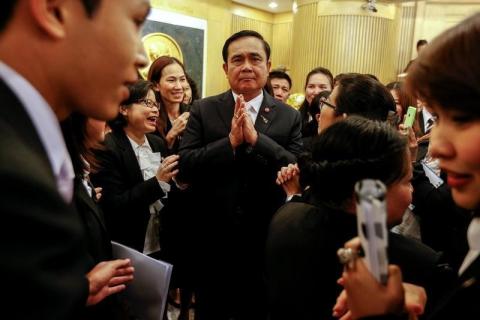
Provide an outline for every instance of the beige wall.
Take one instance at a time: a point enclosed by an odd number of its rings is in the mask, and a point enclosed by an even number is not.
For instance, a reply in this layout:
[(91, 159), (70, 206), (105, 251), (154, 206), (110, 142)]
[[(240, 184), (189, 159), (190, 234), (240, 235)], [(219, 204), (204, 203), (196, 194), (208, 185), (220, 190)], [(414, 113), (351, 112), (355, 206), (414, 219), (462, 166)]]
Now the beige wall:
[(416, 41), (423, 38), (430, 40), (444, 30), (473, 13), (480, 11), (480, 0), (454, 0), (404, 1), (377, 1), (378, 14), (369, 14), (360, 8), (365, 0), (297, 0), (299, 11), (295, 14), (289, 13), (273, 14), (233, 3), (229, 0), (150, 0), (153, 7), (207, 20), (206, 80), (205, 84), (206, 96), (217, 94), (227, 89), (228, 84), (222, 68), (221, 50), (224, 42), (232, 33), (246, 28), (260, 31), (272, 47), (272, 68), (286, 67), (293, 79), (295, 92), (302, 92), (306, 74), (314, 67), (321, 66), (329, 68), (334, 74), (342, 72), (359, 72), (376, 74), (384, 83), (395, 80), (398, 73), (402, 71), (407, 62), (416, 55), (415, 46)]
[(413, 45), (411, 52), (411, 56), (412, 58), (416, 56), (416, 50), (415, 45), (417, 40), (422, 39), (432, 40), (436, 36), (448, 28), (453, 26), (467, 17), (476, 12), (480, 12), (480, 1), (476, 0), (464, 1), (456, 1), (436, 0), (434, 1), (418, 1), (417, 6), (416, 19), (415, 23)]

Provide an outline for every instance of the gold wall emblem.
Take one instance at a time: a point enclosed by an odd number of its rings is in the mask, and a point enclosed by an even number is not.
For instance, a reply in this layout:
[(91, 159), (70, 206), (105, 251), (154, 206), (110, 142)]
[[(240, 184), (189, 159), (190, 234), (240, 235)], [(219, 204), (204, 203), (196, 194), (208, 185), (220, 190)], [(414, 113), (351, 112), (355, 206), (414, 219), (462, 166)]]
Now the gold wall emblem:
[(170, 36), (159, 32), (146, 34), (142, 39), (143, 46), (148, 59), (148, 66), (139, 70), (140, 73), (143, 78), (146, 79), (148, 74), (149, 69), (153, 61), (162, 56), (168, 56), (175, 57), (183, 63), (183, 55), (180, 47), (176, 41)]

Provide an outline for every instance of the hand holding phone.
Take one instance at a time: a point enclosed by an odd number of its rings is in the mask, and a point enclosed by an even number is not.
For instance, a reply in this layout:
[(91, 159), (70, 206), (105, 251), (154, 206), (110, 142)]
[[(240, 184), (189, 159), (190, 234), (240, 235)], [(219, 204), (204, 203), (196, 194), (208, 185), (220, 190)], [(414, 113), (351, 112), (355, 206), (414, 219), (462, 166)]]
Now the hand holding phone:
[(365, 179), (356, 183), (355, 188), (357, 203), (357, 221), (358, 233), (365, 256), (367, 267), (375, 278), (382, 284), (386, 284), (388, 273), (388, 258), (387, 254), (388, 240), (388, 235), (386, 225), (386, 204), (385, 200), (386, 194), (386, 187), (380, 180)]
[(406, 113), (404, 120), (403, 126), (405, 130), (412, 127), (414, 123), (416, 115), (416, 108), (412, 106), (409, 106)]

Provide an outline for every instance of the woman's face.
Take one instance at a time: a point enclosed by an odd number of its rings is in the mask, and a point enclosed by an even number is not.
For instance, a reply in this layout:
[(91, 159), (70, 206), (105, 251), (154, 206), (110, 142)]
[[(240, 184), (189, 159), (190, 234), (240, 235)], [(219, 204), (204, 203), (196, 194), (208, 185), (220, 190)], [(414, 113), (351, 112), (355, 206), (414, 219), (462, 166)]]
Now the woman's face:
[(192, 100), (192, 91), (190, 85), (189, 86), (188, 81), (186, 81), (186, 83), (183, 88), (184, 89), (184, 93), (183, 102), (185, 104), (190, 104)]
[(327, 101), (330, 105), (325, 104), (321, 105), (320, 113), (318, 119), (318, 133), (324, 130), (343, 117), (343, 115), (337, 115), (336, 110), (329, 105), (336, 106), (336, 102), (339, 90), (338, 84), (333, 90), (329, 97)]
[[(394, 99), (396, 106), (396, 113), (399, 117), (403, 117), (403, 109), (401, 104), (400, 103), (399, 95), (397, 90), (395, 89), (391, 90), (390, 91)], [(399, 119), (402, 120), (404, 119)]]
[(408, 207), (412, 201), (412, 196), (413, 188), (411, 184), (412, 174), (412, 168), (411, 163), (410, 156), (409, 152), (406, 152), (405, 158), (408, 164), (408, 168), (406, 174), (399, 180), (395, 182), (388, 187), (386, 200), (387, 202), (387, 225), (393, 225), (401, 222), (403, 216)]
[(438, 117), (434, 127), (432, 128), (430, 140), (430, 150), (432, 157), (439, 159), (441, 169), (445, 171), (447, 175), (447, 182), (450, 186), (452, 190), (452, 195), (456, 203), (460, 206), (467, 209), (480, 209), (480, 119), (472, 117), (459, 111), (453, 111), (445, 110), (437, 106), (433, 106), (433, 111)]
[(88, 118), (86, 124), (86, 134), (88, 139), (93, 143), (99, 143), (104, 141), (106, 128), (106, 121), (93, 119), (94, 118)]
[(162, 70), (161, 77), (157, 86), (163, 101), (167, 104), (177, 104), (183, 102), (184, 94), (184, 88), (188, 83), (186, 77), (182, 68), (178, 63), (174, 63), (169, 65), (168, 65)]
[(130, 130), (140, 134), (143, 133), (143, 134), (153, 132), (156, 130), (156, 122), (159, 115), (159, 111), (157, 107), (152, 104), (152, 102), (156, 103), (155, 95), (153, 90), (149, 90), (145, 98), (138, 102), (133, 103), (129, 108), (121, 107), (121, 113), (126, 117), (127, 121), (127, 126)]
[(311, 75), (309, 79), (308, 80), (307, 85), (305, 89), (305, 94), (307, 102), (310, 104), (315, 96), (319, 94), (320, 92), (325, 91), (330, 91), (332, 90), (331, 85), (327, 76), (321, 73), (318, 73)]

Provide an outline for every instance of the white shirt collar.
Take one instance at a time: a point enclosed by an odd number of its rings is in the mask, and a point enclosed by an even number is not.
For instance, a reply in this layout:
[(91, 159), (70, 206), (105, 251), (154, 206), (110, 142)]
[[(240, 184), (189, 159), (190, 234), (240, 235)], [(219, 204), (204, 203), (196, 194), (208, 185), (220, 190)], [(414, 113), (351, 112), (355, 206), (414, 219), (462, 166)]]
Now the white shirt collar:
[(480, 252), (480, 218), (476, 216), (471, 222), (468, 228), (467, 235), (469, 246), (469, 251), (466, 256), (459, 270), (459, 274), (462, 274), (478, 256)]
[[(59, 190), (67, 201), (71, 200), (71, 196), (64, 194), (59, 180), (60, 176), (67, 179), (73, 179), (74, 175), (72, 162), (66, 147), (58, 120), (51, 107), (38, 91), (21, 75), (0, 60), (0, 76), (3, 80), (15, 94), (20, 101), (31, 120), (46, 152), (54, 174), (57, 179), (57, 184), (59, 184)], [(73, 193), (73, 180), (71, 190)], [(62, 174), (62, 165), (64, 166)]]
[(480, 218), (478, 217), (477, 217), (473, 219), (472, 220), (469, 226), (467, 236), (470, 250), (475, 250), (480, 251)]
[[(141, 145), (140, 145), (137, 143), (127, 135), (127, 137), (130, 142), (135, 153), (138, 153), (137, 150), (140, 147), (145, 147), (151, 150), (152, 151), (151, 147), (146, 136), (145, 135), (145, 140), (143, 144)], [(138, 157), (138, 154), (137, 155)]]
[(422, 108), (423, 120), (424, 128), (427, 128), (428, 122), (431, 119), (433, 119), (433, 115), (424, 107)]

